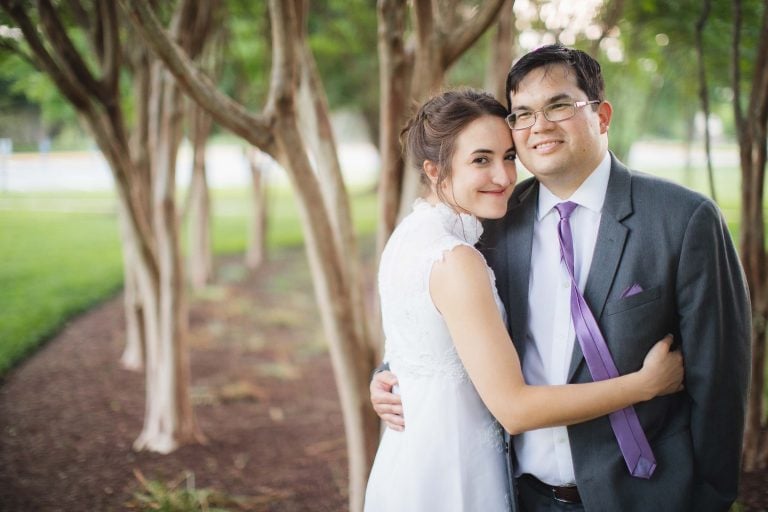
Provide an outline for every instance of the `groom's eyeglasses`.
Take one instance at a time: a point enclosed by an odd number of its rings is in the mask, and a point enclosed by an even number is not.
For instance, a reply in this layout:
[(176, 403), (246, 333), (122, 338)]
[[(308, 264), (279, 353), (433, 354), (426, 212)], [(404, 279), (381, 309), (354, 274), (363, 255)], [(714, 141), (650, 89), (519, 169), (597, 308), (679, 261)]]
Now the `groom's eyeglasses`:
[(537, 111), (521, 110), (513, 112), (506, 117), (506, 122), (512, 130), (522, 130), (532, 127), (535, 123), (537, 114), (542, 113), (547, 120), (551, 122), (560, 122), (571, 118), (575, 116), (577, 108), (581, 108), (588, 105), (600, 103), (600, 100), (593, 100), (589, 101), (563, 102), (552, 103)]

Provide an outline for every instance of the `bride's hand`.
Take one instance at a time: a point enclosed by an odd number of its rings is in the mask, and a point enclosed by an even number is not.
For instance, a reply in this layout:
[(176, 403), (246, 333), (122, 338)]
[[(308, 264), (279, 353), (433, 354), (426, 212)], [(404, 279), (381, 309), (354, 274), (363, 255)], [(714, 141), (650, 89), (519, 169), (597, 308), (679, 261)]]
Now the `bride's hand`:
[(684, 370), (682, 353), (678, 350), (670, 352), (670, 347), (673, 341), (672, 335), (668, 335), (653, 346), (646, 356), (640, 373), (649, 387), (650, 398), (677, 392), (683, 389)]

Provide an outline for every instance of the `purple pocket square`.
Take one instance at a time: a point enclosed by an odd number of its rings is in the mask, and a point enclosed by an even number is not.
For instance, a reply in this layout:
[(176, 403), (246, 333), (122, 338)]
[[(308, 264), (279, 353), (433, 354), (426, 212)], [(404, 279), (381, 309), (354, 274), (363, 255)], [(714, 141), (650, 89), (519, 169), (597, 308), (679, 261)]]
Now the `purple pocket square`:
[(635, 283), (636, 284), (633, 284), (629, 287), (621, 294), (620, 298), (625, 298), (630, 297), (639, 293), (643, 291), (643, 289), (639, 284)]

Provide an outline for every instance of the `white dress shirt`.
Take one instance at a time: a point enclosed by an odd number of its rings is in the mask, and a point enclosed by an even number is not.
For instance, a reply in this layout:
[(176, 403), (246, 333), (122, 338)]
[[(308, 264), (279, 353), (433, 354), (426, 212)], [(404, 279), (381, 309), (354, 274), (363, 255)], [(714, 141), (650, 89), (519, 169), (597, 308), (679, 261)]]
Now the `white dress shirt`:
[[(528, 319), (522, 368), (526, 382), (531, 385), (557, 385), (566, 383), (575, 341), (575, 332), (570, 313), (570, 280), (565, 264), (561, 261), (557, 227), (560, 217), (554, 205), (567, 200), (579, 204), (570, 217), (574, 246), (574, 266), (579, 288), (583, 293), (591, 264), (610, 173), (610, 157), (608, 152), (596, 169), (568, 199), (560, 199), (544, 186), (540, 184), (532, 247), (528, 300)], [(514, 444), (518, 462), (516, 476), (528, 473), (551, 485), (563, 485), (575, 483), (572, 455), (566, 426), (534, 430), (514, 437)]]

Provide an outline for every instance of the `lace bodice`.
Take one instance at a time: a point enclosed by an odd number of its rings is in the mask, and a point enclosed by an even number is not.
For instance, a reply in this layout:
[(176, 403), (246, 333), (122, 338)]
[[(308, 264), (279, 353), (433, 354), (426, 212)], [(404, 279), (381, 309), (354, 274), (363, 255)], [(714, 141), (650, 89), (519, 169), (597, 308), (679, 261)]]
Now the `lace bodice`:
[[(444, 320), (433, 304), (429, 291), (429, 279), (432, 265), (443, 258), (445, 253), (460, 245), (474, 247), (483, 231), (481, 221), (472, 215), (456, 212), (444, 203), (431, 204), (422, 199), (418, 199), (411, 214), (400, 224), (388, 243), (382, 255), (379, 274), (379, 287), (381, 298), (383, 323), (386, 338), (385, 359), (393, 366), (420, 376), (440, 375), (459, 380), (465, 380), (467, 376), (453, 345)], [(492, 271), (488, 268), (492, 286), (495, 282)], [(496, 295), (494, 286), (494, 295), (502, 313), (501, 302)]]

